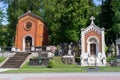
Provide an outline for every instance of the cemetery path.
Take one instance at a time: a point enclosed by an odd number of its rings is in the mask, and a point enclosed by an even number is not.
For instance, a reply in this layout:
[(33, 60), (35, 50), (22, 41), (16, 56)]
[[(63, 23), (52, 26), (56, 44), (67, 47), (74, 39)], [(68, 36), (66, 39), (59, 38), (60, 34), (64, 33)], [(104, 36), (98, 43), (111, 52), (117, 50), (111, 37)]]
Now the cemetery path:
[(120, 72), (113, 72), (109, 73), (111, 72), (107, 73), (97, 73), (94, 72), (90, 73), (23, 73), (9, 74), (0, 74), (0, 80), (120, 80)]

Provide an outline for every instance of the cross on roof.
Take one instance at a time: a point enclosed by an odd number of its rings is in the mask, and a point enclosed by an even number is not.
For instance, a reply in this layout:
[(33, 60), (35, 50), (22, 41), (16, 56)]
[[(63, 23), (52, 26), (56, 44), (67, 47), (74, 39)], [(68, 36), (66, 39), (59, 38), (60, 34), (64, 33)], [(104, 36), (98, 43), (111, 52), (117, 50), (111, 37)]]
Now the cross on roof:
[(95, 19), (92, 15), (90, 18), (91, 22), (91, 24), (93, 24)]

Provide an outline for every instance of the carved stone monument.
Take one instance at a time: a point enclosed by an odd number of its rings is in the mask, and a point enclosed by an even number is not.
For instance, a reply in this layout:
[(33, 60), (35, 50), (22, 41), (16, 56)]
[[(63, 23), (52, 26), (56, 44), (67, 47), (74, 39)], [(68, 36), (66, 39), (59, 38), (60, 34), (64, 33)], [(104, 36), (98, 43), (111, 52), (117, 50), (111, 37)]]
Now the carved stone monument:
[(63, 63), (67, 64), (71, 64), (75, 62), (75, 60), (73, 54), (72, 56), (73, 52), (71, 45), (69, 45), (68, 48), (67, 55), (62, 56), (62, 59)]
[(81, 59), (81, 66), (105, 66), (106, 64), (106, 60), (105, 49), (105, 45), (104, 32), (104, 28), (101, 28), (97, 27), (94, 23), (94, 19), (95, 19), (93, 16), (89, 19), (91, 19), (91, 23), (86, 29), (82, 29), (81, 32), (81, 57), (80, 55)]
[(49, 51), (39, 51), (39, 54), (37, 58), (31, 59), (30, 58), (29, 65), (38, 65), (47, 66), (49, 62), (50, 57), (49, 59), (48, 56)]

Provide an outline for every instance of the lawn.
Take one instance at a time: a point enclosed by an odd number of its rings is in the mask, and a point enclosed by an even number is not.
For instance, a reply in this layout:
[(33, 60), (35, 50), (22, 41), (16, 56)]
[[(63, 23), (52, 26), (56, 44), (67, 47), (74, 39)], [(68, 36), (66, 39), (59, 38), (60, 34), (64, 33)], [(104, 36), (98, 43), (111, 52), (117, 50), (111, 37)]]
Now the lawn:
[[(87, 72), (87, 70), (85, 70), (89, 67), (81, 67), (80, 65), (74, 64), (66, 64), (62, 63), (61, 58), (59, 57), (54, 57), (53, 62), (53, 67), (52, 68), (48, 68), (45, 66), (32, 66), (28, 65), (28, 61), (22, 68), (15, 70), (10, 70), (3, 73), (35, 73), (50, 72)], [(106, 66), (104, 67), (97, 67), (99, 68), (99, 72), (120, 72), (120, 67), (114, 67)]]
[(32, 66), (28, 65), (28, 62), (21, 68), (17, 70), (11, 70), (4, 72), (7, 73), (33, 73), (46, 72), (86, 72), (85, 67), (80, 67), (80, 65), (74, 64), (66, 64), (62, 63), (61, 58), (59, 57), (54, 57), (53, 61), (52, 59), (53, 63), (53, 67), (52, 68), (48, 68), (45, 66)]
[(0, 57), (0, 63), (4, 61), (6, 59), (4, 57)]

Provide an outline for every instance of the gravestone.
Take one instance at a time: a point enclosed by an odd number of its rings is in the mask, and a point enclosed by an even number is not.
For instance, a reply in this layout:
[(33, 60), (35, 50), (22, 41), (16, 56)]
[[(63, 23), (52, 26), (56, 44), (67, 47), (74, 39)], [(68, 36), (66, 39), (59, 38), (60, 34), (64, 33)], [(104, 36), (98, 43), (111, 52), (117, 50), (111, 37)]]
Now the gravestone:
[(33, 46), (31, 46), (31, 51), (35, 51), (35, 47)]
[(120, 55), (120, 38), (116, 40), (116, 55)]
[(17, 50), (15, 49), (17, 48), (13, 47), (12, 46), (11, 51), (15, 52)]
[(62, 57), (62, 62), (66, 64), (73, 64), (75, 61), (73, 54), (72, 56), (73, 52), (72, 46), (71, 43), (68, 47), (68, 49), (66, 48), (67, 53), (66, 51), (67, 54), (63, 56)]
[(48, 56), (48, 52), (50, 51), (39, 51), (39, 54), (37, 58), (31, 59), (30, 58), (29, 65), (36, 65), (47, 66), (49, 62), (50, 57), (49, 59)]

